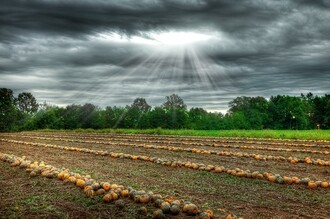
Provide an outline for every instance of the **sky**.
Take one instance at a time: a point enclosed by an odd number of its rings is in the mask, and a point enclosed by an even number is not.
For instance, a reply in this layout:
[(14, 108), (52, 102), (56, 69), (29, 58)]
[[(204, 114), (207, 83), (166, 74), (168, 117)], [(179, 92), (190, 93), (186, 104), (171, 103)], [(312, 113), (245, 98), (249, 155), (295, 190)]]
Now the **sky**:
[(174, 93), (180, 96), (189, 107), (201, 107), (207, 110), (226, 112), (229, 101), (239, 96), (261, 96), (267, 98), (273, 95), (297, 95), (310, 92), (316, 95), (323, 95), (330, 92), (330, 1), (326, 0), (175, 0), (1, 0), (0, 13), (0, 86), (12, 89), (15, 95), (22, 92), (31, 92), (41, 102), (62, 106), (73, 104), (92, 103), (100, 107), (111, 106), (123, 106), (131, 104), (135, 98), (144, 97), (151, 106), (161, 105), (165, 101), (165, 97)]

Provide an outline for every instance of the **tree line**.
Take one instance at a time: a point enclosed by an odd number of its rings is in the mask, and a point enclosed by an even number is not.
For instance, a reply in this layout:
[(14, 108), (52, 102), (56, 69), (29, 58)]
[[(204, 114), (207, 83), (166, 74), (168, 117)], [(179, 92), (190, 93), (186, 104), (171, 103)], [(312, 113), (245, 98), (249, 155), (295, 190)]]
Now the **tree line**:
[(242, 129), (330, 129), (330, 95), (316, 96), (311, 93), (305, 95), (293, 96), (282, 95), (272, 96), (268, 99), (259, 96), (255, 97), (240, 96), (229, 102), (229, 109), (227, 113), (223, 114), (219, 112), (209, 112), (202, 108), (195, 107), (188, 109), (182, 98), (176, 94), (166, 96), (163, 105), (151, 107), (144, 98), (136, 98), (131, 104), (124, 107), (118, 106), (108, 106), (104, 108), (99, 107), (90, 103), (82, 105), (72, 104), (65, 107), (53, 106), (45, 104), (38, 104), (35, 98), (31, 93), (25, 92), (21, 93), (16, 97), (11, 89), (5, 88), (0, 88), (0, 131), (13, 131), (43, 129), (66, 129), (91, 128), (95, 129), (116, 128), (122, 128), (145, 129), (153, 128), (174, 129), (217, 130)]

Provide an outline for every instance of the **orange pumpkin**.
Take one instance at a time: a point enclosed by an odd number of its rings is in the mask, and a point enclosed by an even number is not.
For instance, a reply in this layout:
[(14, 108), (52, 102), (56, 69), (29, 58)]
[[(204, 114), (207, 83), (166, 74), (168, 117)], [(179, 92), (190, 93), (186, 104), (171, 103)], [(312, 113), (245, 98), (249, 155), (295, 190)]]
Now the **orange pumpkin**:
[(292, 176), (292, 182), (295, 183), (299, 183), (300, 179), (299, 181), (299, 178), (294, 176), (293, 178)]
[(113, 189), (113, 190), (118, 188), (119, 186), (117, 184), (113, 184), (109, 187), (112, 189)]
[(120, 195), (123, 197), (127, 197), (129, 195), (129, 191), (127, 190), (121, 190)]
[(313, 181), (309, 181), (308, 184), (308, 188), (313, 189), (317, 188), (317, 184)]
[(110, 192), (110, 193), (112, 200), (118, 200), (119, 197), (117, 193), (113, 192)]
[(210, 217), (212, 219), (215, 217), (213, 211), (209, 209), (205, 211)]
[(268, 175), (268, 180), (271, 182), (275, 182), (276, 178), (274, 175)]
[(109, 191), (111, 187), (110, 183), (106, 182), (102, 184), (104, 185), (102, 186), (105, 191)]
[(143, 203), (147, 203), (151, 200), (150, 199), (148, 195), (143, 195), (139, 198), (139, 202)]
[(323, 181), (320, 186), (323, 188), (326, 188), (330, 186), (328, 182), (324, 181)]
[(103, 197), (103, 201), (107, 202), (111, 202), (112, 198), (111, 194), (109, 192), (107, 195), (106, 193)]
[(83, 189), (85, 185), (85, 181), (81, 179), (79, 179), (76, 181), (76, 185), (81, 188)]

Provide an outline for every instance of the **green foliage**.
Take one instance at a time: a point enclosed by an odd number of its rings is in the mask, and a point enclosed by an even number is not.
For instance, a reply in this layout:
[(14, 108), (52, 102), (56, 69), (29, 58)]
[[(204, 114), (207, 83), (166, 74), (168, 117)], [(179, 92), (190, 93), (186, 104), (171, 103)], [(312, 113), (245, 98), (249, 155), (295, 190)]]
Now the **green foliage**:
[(23, 92), (18, 95), (17, 101), (17, 105), (20, 111), (24, 113), (28, 113), (29, 114), (37, 112), (38, 108), (39, 107), (35, 98), (31, 93)]
[(318, 124), (321, 129), (330, 129), (330, 95), (320, 96), (315, 96), (310, 93), (299, 97), (293, 96), (285, 96), (281, 95), (273, 96), (268, 100), (263, 97), (238, 97), (232, 100), (229, 104), (230, 109), (227, 114), (212, 112), (208, 112), (202, 108), (191, 108), (189, 111), (182, 98), (175, 94), (166, 97), (166, 101), (161, 106), (151, 107), (144, 98), (136, 98), (131, 105), (125, 107), (109, 106), (104, 109), (102, 109), (90, 103), (79, 105), (74, 104), (62, 107), (44, 105), (36, 112), (39, 106), (32, 94), (26, 92), (19, 94), (17, 99), (14, 96), (12, 90), (4, 88), (0, 88), (0, 131), (26, 130), (43, 129), (113, 129), (160, 129), (156, 133), (160, 130), (167, 129), (222, 130), (228, 130), (232, 129), (239, 130), (292, 129), (296, 130), (309, 129), (316, 129)]
[(13, 129), (15, 124), (17, 120), (16, 119), (18, 112), (17, 108), (15, 105), (15, 99), (12, 90), (5, 88), (0, 88), (0, 130), (4, 131), (8, 131)]
[(164, 109), (168, 110), (172, 110), (177, 109), (186, 110), (187, 107), (182, 98), (180, 97), (176, 94), (173, 94), (169, 96), (166, 96), (166, 100), (162, 105)]

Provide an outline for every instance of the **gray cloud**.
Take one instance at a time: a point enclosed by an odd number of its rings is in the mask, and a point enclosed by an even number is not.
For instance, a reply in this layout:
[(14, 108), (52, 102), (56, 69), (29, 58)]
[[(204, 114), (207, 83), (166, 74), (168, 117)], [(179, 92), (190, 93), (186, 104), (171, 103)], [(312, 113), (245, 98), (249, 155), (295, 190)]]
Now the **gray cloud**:
[[(16, 92), (31, 91), (38, 100), (60, 105), (90, 102), (100, 106), (129, 104), (137, 97), (144, 97), (153, 105), (159, 105), (164, 101), (164, 97), (174, 93), (179, 94), (190, 107), (203, 107), (209, 110), (227, 110), (228, 101), (238, 96), (268, 96), (280, 94), (298, 95), (302, 92), (311, 92), (321, 95), (329, 92), (330, 64), (330, 30), (328, 26), (330, 18), (328, 1), (317, 0), (313, 1), (300, 0), (284, 1), (243, 0), (239, 2), (228, 0), (162, 0), (145, 0), (141, 1), (125, 0), (112, 1), (96, 0), (47, 0), (43, 1), (31, 0), (4, 0), (0, 9), (0, 87), (8, 87)], [(178, 45), (167, 46), (157, 42), (154, 34), (169, 32), (188, 32), (207, 34), (209, 39), (182, 47)], [(135, 37), (148, 42), (134, 41)]]

